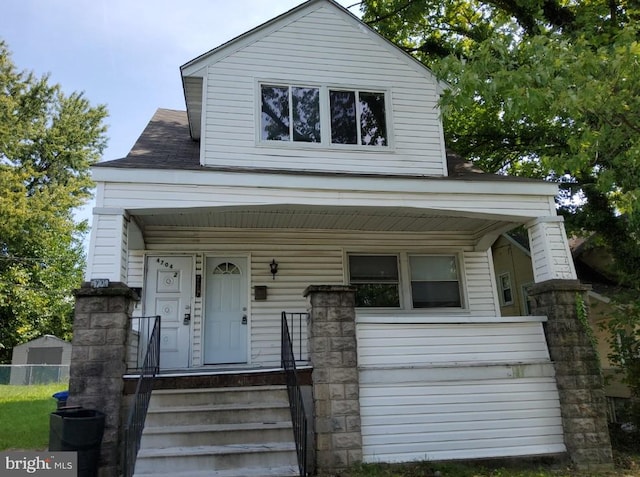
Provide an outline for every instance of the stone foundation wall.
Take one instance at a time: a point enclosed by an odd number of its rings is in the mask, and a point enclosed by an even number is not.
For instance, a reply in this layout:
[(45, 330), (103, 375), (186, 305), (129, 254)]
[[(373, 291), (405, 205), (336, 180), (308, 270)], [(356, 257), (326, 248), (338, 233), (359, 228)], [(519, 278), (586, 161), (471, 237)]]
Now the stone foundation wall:
[(327, 472), (343, 469), (362, 460), (362, 441), (360, 429), (359, 384), (357, 365), (357, 351), (355, 317), (355, 289), (345, 286), (309, 286), (305, 292), (310, 304), (308, 331), (310, 361), (313, 366), (313, 401), (316, 438), (315, 442), (316, 462), (319, 471)]
[(545, 325), (545, 333), (551, 359), (554, 363), (559, 394), (566, 447), (570, 458), (577, 467), (591, 469), (612, 467), (612, 454), (608, 430), (606, 403), (599, 361), (595, 347), (586, 328), (588, 323), (582, 322), (577, 311), (577, 304), (579, 297), (586, 305), (586, 292), (591, 288), (581, 284), (576, 280), (550, 280), (533, 286), (529, 293), (533, 315), (545, 315), (549, 319)]
[(102, 442), (99, 477), (110, 477), (119, 475), (121, 414), (123, 394), (123, 375), (126, 371), (127, 344), (128, 332), (133, 304), (137, 299), (136, 294), (124, 284), (113, 283), (107, 288), (91, 288), (87, 285), (76, 291), (73, 345), (71, 362), (68, 405), (77, 405), (87, 409), (95, 409), (105, 414), (105, 429)]

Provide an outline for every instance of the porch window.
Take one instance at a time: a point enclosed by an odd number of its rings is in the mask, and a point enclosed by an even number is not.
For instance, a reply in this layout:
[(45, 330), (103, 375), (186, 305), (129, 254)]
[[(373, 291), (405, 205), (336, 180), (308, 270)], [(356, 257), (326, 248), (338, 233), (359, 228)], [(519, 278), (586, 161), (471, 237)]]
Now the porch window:
[(398, 257), (394, 255), (349, 255), (349, 268), (350, 284), (356, 288), (356, 307), (400, 307), (399, 288)]
[(414, 308), (461, 307), (461, 297), (456, 256), (450, 255), (413, 255), (409, 257), (412, 304)]
[(320, 123), (320, 99), (319, 88), (311, 87), (281, 86), (273, 85), (261, 85), (261, 140), (307, 142), (321, 142)]

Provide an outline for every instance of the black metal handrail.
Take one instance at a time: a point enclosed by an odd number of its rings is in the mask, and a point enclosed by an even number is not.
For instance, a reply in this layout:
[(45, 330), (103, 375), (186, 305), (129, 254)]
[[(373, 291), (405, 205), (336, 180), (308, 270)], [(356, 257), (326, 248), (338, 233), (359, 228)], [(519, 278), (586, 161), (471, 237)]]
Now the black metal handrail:
[(281, 362), (285, 373), (291, 414), (299, 469), (301, 477), (305, 477), (308, 475), (307, 442), (307, 420), (296, 368), (296, 362), (295, 358), (287, 321), (287, 313), (283, 311), (281, 321)]
[(142, 433), (153, 386), (153, 381), (159, 370), (160, 344), (160, 316), (149, 317), (154, 320), (152, 329), (150, 334), (142, 367), (138, 379), (135, 393), (124, 431), (123, 462), (123, 471), (124, 477), (131, 477), (134, 472), (137, 455), (140, 445)]
[(290, 340), (292, 344), (292, 348), (296, 359), (296, 364), (308, 363), (308, 355), (306, 347), (306, 325), (309, 314), (302, 312), (287, 312), (287, 323), (289, 332)]
[(151, 336), (155, 322), (156, 316), (146, 316), (142, 317), (130, 317), (131, 326), (129, 331), (130, 335), (128, 339), (127, 364), (128, 373), (137, 374), (143, 367), (144, 361), (151, 338)]

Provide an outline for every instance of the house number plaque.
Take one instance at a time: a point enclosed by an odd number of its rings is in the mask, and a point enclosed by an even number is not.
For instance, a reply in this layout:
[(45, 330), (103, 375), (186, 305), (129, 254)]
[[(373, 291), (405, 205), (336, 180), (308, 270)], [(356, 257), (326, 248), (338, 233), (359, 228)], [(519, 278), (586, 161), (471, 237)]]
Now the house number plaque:
[(109, 286), (109, 279), (91, 279), (90, 284), (92, 288), (108, 288)]

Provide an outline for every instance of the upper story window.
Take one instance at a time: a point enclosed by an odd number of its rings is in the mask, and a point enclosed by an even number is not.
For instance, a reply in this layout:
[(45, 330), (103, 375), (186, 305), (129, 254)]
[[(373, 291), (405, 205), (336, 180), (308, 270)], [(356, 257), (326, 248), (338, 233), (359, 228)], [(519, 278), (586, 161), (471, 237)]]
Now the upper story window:
[(320, 110), (319, 89), (310, 87), (262, 85), (261, 90), (261, 139), (266, 140), (312, 142), (321, 142), (320, 125)]
[(324, 87), (260, 84), (260, 140), (265, 141), (279, 141), (307, 143), (338, 144), (369, 146), (388, 146), (389, 142), (386, 114), (385, 92), (338, 89)]
[(335, 144), (353, 144), (387, 146), (386, 118), (384, 93), (356, 91), (329, 90), (331, 126), (331, 141)]

